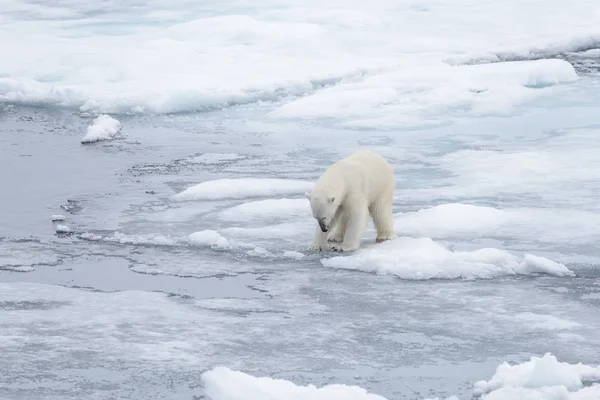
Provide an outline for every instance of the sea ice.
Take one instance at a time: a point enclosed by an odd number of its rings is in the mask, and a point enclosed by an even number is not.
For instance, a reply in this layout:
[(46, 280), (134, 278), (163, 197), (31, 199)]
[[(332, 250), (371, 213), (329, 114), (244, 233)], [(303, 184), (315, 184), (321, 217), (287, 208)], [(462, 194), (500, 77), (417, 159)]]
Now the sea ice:
[(67, 233), (71, 232), (71, 228), (65, 225), (57, 225), (56, 228), (56, 233)]
[(19, 271), (30, 271), (34, 269), (33, 266), (40, 265), (55, 265), (62, 261), (60, 257), (52, 251), (52, 246), (38, 243), (18, 242), (0, 241), (0, 269), (7, 269)]
[(216, 9), (208, 3), (179, 2), (170, 6), (167, 13), (177, 17), (165, 19), (165, 10), (155, 3), (132, 9), (116, 6), (89, 9), (78, 2), (63, 2), (60, 9), (38, 1), (33, 5), (11, 0), (5, 7), (0, 32), (0, 48), (4, 49), (0, 80), (0, 102), (49, 105), (78, 109), (84, 113), (167, 113), (217, 109), (251, 103), (262, 114), (282, 105), (271, 115), (285, 117), (336, 120), (347, 126), (393, 127), (425, 124), (422, 118), (438, 123), (454, 119), (448, 108), (471, 114), (500, 113), (535, 97), (556, 92), (547, 86), (574, 81), (576, 74), (567, 62), (560, 60), (540, 60), (508, 63), (512, 60), (550, 58), (564, 52), (593, 48), (599, 41), (596, 3), (582, 0), (565, 7), (559, 0), (544, 2), (544, 21), (539, 20), (539, 4), (534, 1), (519, 4), (519, 18), (514, 18), (514, 4), (496, 1), (473, 5), (472, 0), (455, 0), (451, 5), (435, 2), (418, 7), (414, 1), (389, 1), (337, 3), (325, 10), (319, 2), (289, 1), (282, 5), (272, 1), (258, 1), (255, 7), (238, 7), (233, 3)]
[(579, 327), (581, 326), (581, 324), (552, 315), (531, 313), (532, 312), (516, 313), (512, 318), (516, 321), (520, 322), (529, 327), (535, 329), (554, 331), (567, 330)]
[(490, 207), (456, 203), (449, 203), (413, 212), (402, 213), (395, 216), (394, 225), (396, 230), (407, 234), (428, 237), (458, 237), (466, 235), (486, 233), (491, 232), (510, 221), (513, 216), (507, 212)]
[(550, 243), (563, 243), (567, 241), (574, 243), (596, 243), (600, 236), (600, 217), (597, 213), (579, 209), (546, 207), (542, 208), (519, 208), (499, 209), (491, 207), (457, 203), (447, 203), (423, 209), (395, 214), (394, 219), (395, 229), (406, 235), (435, 238), (477, 238), (486, 237), (519, 239), (524, 242), (531, 241)]
[(300, 216), (310, 216), (310, 206), (305, 197), (297, 199), (284, 198), (278, 199), (269, 199), (243, 203), (234, 207), (227, 209), (220, 213), (220, 217), (225, 220), (232, 221), (257, 220), (263, 221), (277, 219), (288, 219)]
[(335, 384), (318, 388), (313, 385), (303, 386), (298, 386), (291, 382), (283, 379), (275, 379), (268, 377), (255, 377), (238, 371), (234, 371), (224, 367), (218, 367), (203, 373), (202, 378), (206, 394), (212, 400), (299, 400), (303, 399), (320, 400), (386, 400), (383, 396), (369, 393), (360, 387)]
[(66, 218), (62, 215), (52, 215), (52, 221), (64, 221), (65, 219)]
[(313, 182), (301, 181), (297, 180), (258, 178), (238, 178), (236, 179), (222, 179), (206, 181), (188, 188), (182, 192), (175, 194), (172, 198), (177, 201), (196, 200), (236, 199), (257, 196), (270, 196), (303, 193), (308, 190), (313, 186)]
[[(548, 400), (553, 399), (594, 400), (600, 397), (588, 397), (592, 392), (600, 396), (600, 385), (593, 386), (591, 392), (576, 394), (583, 386), (584, 382), (600, 381), (600, 366), (595, 367), (581, 364), (571, 364), (558, 361), (554, 355), (547, 353), (542, 357), (533, 357), (528, 361), (521, 364), (510, 365), (506, 362), (498, 366), (494, 375), (489, 381), (480, 381), (475, 384), (473, 392), (475, 396), (487, 395), (483, 398), (486, 400), (497, 399), (520, 398)], [(521, 396), (514, 397), (510, 396), (520, 392)], [(527, 393), (529, 397), (520, 397)], [(522, 390), (513, 390), (517, 388)]]
[(111, 139), (121, 132), (122, 126), (119, 121), (107, 115), (99, 115), (87, 129), (86, 135), (82, 138), (81, 143), (91, 143)]
[(454, 110), (460, 110), (461, 117), (467, 112), (473, 115), (505, 115), (513, 110), (515, 106), (528, 101), (544, 93), (540, 88), (577, 80), (577, 75), (571, 64), (562, 60), (539, 60), (531, 61), (462, 66), (438, 65), (431, 67), (416, 67), (387, 70), (375, 75), (371, 75), (359, 82), (343, 83), (284, 104), (270, 113), (271, 117), (318, 119), (326, 118), (342, 120), (344, 126), (364, 128), (372, 127), (389, 128), (400, 126), (418, 126), (423, 124), (422, 120), (442, 114), (442, 109), (447, 111), (445, 118), (451, 117)]
[(224, 237), (220, 235), (217, 231), (213, 230), (205, 230), (190, 234), (188, 238), (191, 243), (196, 245), (205, 246), (227, 249), (232, 247), (231, 243)]
[(259, 257), (268, 257), (270, 258), (274, 256), (271, 252), (264, 248), (260, 247), (255, 247), (254, 249), (247, 251), (247, 254), (252, 256)]
[(143, 234), (137, 235), (132, 235), (119, 232), (115, 232), (108, 236), (104, 236), (86, 232), (78, 236), (82, 239), (92, 241), (100, 241), (123, 244), (134, 245), (145, 245), (168, 246), (175, 246), (178, 244), (178, 240), (162, 235)]
[(221, 232), (237, 237), (260, 239), (268, 239), (272, 240), (283, 239), (296, 239), (303, 236), (307, 237), (307, 240), (310, 240), (310, 233), (314, 231), (314, 224), (308, 224), (304, 222), (288, 222), (280, 224), (270, 225), (260, 227), (250, 227), (246, 228), (242, 227), (230, 227), (222, 229)]
[[(474, 386), (473, 394), (482, 400), (506, 400), (510, 399), (533, 400), (598, 400), (600, 393), (600, 385), (592, 385), (600, 379), (600, 367), (560, 362), (552, 355), (548, 353), (541, 357), (534, 357), (521, 364), (511, 365), (504, 363), (497, 367), (496, 372), (490, 381), (479, 381)], [(205, 393), (211, 400), (252, 400), (259, 399), (278, 400), (303, 399), (338, 400), (344, 399), (357, 400), (386, 400), (383, 396), (369, 393), (360, 387), (337, 384), (332, 384), (318, 388), (314, 385), (300, 386), (288, 380), (265, 377), (256, 377), (221, 366), (202, 373), (202, 377)], [(444, 400), (459, 400), (458, 396), (451, 396)], [(442, 400), (438, 397), (424, 400)]]
[(524, 149), (465, 149), (449, 153), (433, 160), (438, 167), (450, 173), (452, 177), (446, 181), (453, 186), (437, 188), (438, 195), (450, 196), (496, 196), (503, 193), (532, 193), (537, 195), (555, 189), (557, 185), (566, 185), (576, 183), (583, 185), (596, 183), (600, 175), (600, 160), (597, 156), (598, 148), (593, 140), (598, 134), (598, 129), (576, 129), (540, 142), (534, 147), (528, 146)]
[(542, 257), (527, 254), (522, 258), (502, 250), (491, 248), (486, 248), (471, 252), (459, 251), (452, 251), (429, 238), (417, 238), (399, 237), (399, 238), (362, 249), (347, 256), (337, 256), (330, 258), (324, 258), (320, 261), (324, 266), (343, 269), (357, 270), (382, 274), (392, 274), (404, 279), (424, 280), (429, 279), (448, 279), (461, 278), (465, 279), (488, 278), (505, 275), (525, 275), (541, 273), (558, 276), (574, 276), (573, 272), (563, 265)]

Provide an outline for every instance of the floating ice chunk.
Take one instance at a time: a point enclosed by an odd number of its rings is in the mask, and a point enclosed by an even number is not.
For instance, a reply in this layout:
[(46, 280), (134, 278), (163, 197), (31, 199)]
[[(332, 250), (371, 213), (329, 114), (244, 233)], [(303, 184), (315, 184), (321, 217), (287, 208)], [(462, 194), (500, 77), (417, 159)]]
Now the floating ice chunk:
[(79, 237), (82, 239), (92, 241), (100, 241), (123, 244), (136, 245), (145, 245), (168, 246), (176, 246), (179, 242), (175, 239), (161, 235), (130, 235), (119, 232), (115, 232), (109, 236), (104, 236), (91, 233), (82, 233)]
[(297, 400), (301, 399), (322, 400), (386, 400), (383, 396), (368, 393), (365, 389), (355, 386), (350, 386), (338, 384), (329, 385), (318, 388), (313, 385), (303, 386), (298, 386), (291, 382), (283, 379), (275, 379), (268, 377), (256, 377), (223, 367), (218, 367), (202, 374), (202, 380), (206, 395), (212, 400)]
[(107, 115), (100, 115), (93, 121), (92, 125), (88, 126), (86, 135), (82, 138), (81, 143), (91, 143), (99, 141), (111, 139), (121, 132), (122, 126), (119, 121)]
[(505, 275), (544, 273), (557, 276), (574, 276), (573, 272), (568, 269), (563, 265), (543, 258), (529, 255), (521, 258), (500, 249), (486, 248), (471, 252), (454, 252), (428, 238), (409, 238), (403, 237), (362, 249), (350, 255), (322, 259), (321, 262), (324, 266), (336, 268), (358, 270), (380, 274), (393, 274), (405, 279), (425, 280), (430, 279), (448, 279), (461, 278), (465, 279), (488, 278)]
[(525, 274), (530, 274), (541, 273), (560, 276), (574, 276), (574, 273), (561, 264), (543, 257), (536, 256), (531, 254), (525, 254), (524, 259), (520, 266), (520, 273)]
[[(473, 394), (483, 400), (505, 400), (510, 399), (533, 400), (598, 400), (600, 393), (600, 385), (589, 385), (600, 379), (600, 368), (581, 364), (571, 364), (560, 362), (548, 352), (542, 357), (532, 357), (530, 361), (514, 365), (504, 363), (498, 366), (495, 373), (490, 381), (479, 381), (474, 386)], [(277, 400), (304, 399), (327, 400), (386, 400), (383, 396), (368, 393), (364, 388), (339, 384), (328, 385), (318, 388), (313, 385), (299, 386), (288, 380), (265, 377), (257, 377), (223, 367), (217, 367), (202, 374), (202, 381), (206, 394), (210, 400), (251, 400), (260, 399)], [(459, 400), (458, 396), (450, 396), (444, 400)], [(443, 400), (438, 397), (424, 400)]]
[(283, 257), (288, 258), (299, 260), (305, 258), (306, 256), (302, 253), (295, 251), (284, 251), (283, 256)]
[(513, 216), (511, 213), (490, 207), (472, 205), (456, 203), (442, 204), (434, 207), (413, 212), (404, 213), (395, 217), (394, 223), (397, 230), (409, 235), (439, 237), (458, 237), (474, 233), (491, 231), (510, 221)]
[(173, 246), (177, 244), (177, 241), (168, 237), (161, 235), (129, 235), (118, 232), (115, 232), (112, 237), (107, 237), (103, 238), (104, 241), (115, 242), (122, 244), (146, 245)]
[(56, 221), (56, 222), (60, 221), (64, 221), (65, 220), (65, 216), (56, 214), (57, 215), (52, 215), (52, 221)]
[(553, 315), (536, 314), (529, 312), (515, 314), (513, 319), (524, 324), (529, 327), (535, 329), (548, 330), (552, 331), (567, 330), (581, 326), (579, 323), (557, 317)]
[(261, 247), (256, 247), (252, 250), (247, 251), (247, 254), (252, 256), (265, 257), (272, 257), (273, 255), (271, 252)]
[(217, 231), (213, 230), (203, 230), (205, 231), (194, 232), (188, 236), (189, 241), (193, 244), (203, 246), (207, 246), (226, 249), (232, 247), (230, 242), (224, 237), (220, 235)]
[[(521, 364), (510, 365), (506, 362), (498, 366), (495, 373), (489, 381), (480, 381), (475, 384), (473, 392), (475, 396), (481, 396), (489, 393), (484, 399), (539, 399), (543, 400), (560, 399), (598, 399), (599, 397), (570, 396), (568, 392), (576, 391), (583, 387), (583, 383), (600, 380), (600, 366), (596, 367), (579, 364), (570, 364), (558, 361), (556, 357), (547, 352), (543, 357), (533, 357), (528, 361)], [(600, 386), (596, 386), (592, 392), (600, 395)], [(518, 393), (522, 394), (529, 393), (528, 396), (519, 395), (511, 397), (511, 392), (514, 394)]]
[(483, 400), (505, 400), (509, 399), (528, 400), (596, 400), (600, 399), (600, 385), (595, 385), (590, 387), (586, 387), (576, 391), (569, 391), (563, 386), (550, 386), (539, 388), (508, 387), (503, 387), (481, 398)]
[(600, 58), (600, 48), (595, 48), (597, 49), (591, 49), (578, 54), (581, 56), (591, 58)]
[(252, 220), (255, 219), (267, 220), (281, 218), (292, 218), (305, 215), (310, 217), (310, 206), (308, 201), (304, 198), (296, 199), (283, 198), (279, 199), (269, 199), (244, 203), (221, 212), (220, 217), (225, 220), (234, 221)]
[(174, 200), (182, 201), (189, 200), (212, 200), (232, 198), (241, 198), (257, 196), (268, 196), (303, 193), (308, 190), (313, 186), (313, 182), (281, 179), (239, 178), (237, 179), (223, 179), (207, 181), (201, 183), (193, 186), (173, 196)]
[(70, 233), (72, 229), (65, 225), (57, 225), (56, 228), (56, 233)]

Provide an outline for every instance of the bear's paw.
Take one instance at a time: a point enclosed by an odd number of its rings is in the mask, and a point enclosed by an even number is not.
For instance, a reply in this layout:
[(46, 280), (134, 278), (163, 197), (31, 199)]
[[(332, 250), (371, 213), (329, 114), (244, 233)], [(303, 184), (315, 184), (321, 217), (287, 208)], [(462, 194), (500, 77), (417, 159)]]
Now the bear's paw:
[(313, 242), (308, 246), (308, 250), (311, 251), (315, 251), (319, 252), (323, 250), (322, 246), (319, 243)]

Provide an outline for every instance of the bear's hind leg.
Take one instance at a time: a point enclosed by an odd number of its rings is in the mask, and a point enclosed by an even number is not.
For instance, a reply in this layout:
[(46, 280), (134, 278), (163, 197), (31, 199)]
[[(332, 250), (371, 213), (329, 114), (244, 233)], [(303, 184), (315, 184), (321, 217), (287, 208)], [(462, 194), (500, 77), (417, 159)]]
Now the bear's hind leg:
[(376, 242), (378, 243), (396, 238), (396, 234), (394, 230), (393, 224), (392, 201), (386, 198), (378, 201), (370, 208), (370, 212), (377, 233)]

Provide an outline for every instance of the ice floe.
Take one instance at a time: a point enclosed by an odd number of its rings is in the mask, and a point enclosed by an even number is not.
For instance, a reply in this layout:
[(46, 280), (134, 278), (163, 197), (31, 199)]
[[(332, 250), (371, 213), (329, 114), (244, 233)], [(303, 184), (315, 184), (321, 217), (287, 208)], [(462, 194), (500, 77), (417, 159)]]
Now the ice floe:
[(490, 278), (505, 275), (525, 275), (541, 273), (558, 276), (574, 276), (573, 272), (563, 265), (548, 259), (530, 254), (520, 257), (503, 250), (491, 248), (485, 248), (474, 251), (453, 251), (429, 238), (417, 238), (399, 237), (399, 238), (362, 249), (349, 255), (337, 256), (329, 258), (324, 258), (320, 261), (324, 266), (342, 269), (356, 270), (381, 274), (392, 274), (404, 279), (424, 280), (429, 279), (450, 279), (461, 278), (465, 279)]
[(110, 140), (120, 133), (122, 129), (121, 123), (117, 120), (108, 115), (101, 115), (94, 119), (92, 125), (88, 126), (85, 136), (81, 139), (81, 143), (92, 143), (105, 140)]
[(173, 199), (177, 201), (198, 200), (235, 199), (260, 196), (269, 196), (293, 194), (301, 194), (308, 190), (313, 186), (312, 182), (282, 179), (256, 178), (237, 178), (233, 179), (222, 179), (206, 181), (190, 187), (183, 191), (174, 195)]

